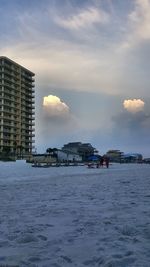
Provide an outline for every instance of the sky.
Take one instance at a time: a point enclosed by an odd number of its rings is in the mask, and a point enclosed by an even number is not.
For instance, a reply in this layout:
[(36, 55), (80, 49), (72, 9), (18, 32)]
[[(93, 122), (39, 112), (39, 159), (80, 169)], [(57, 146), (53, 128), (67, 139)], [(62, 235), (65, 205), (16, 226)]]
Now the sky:
[(150, 109), (149, 78), (150, 62), (149, 58), (150, 52), (150, 0), (49, 0), (0, 0), (0, 55), (8, 57), (35, 73), (35, 147), (38, 152), (44, 152), (49, 147), (61, 148), (65, 143), (79, 141), (85, 143), (91, 143), (102, 155), (110, 149), (118, 149), (126, 153), (141, 153), (146, 157), (150, 156), (149, 146), (150, 142)]

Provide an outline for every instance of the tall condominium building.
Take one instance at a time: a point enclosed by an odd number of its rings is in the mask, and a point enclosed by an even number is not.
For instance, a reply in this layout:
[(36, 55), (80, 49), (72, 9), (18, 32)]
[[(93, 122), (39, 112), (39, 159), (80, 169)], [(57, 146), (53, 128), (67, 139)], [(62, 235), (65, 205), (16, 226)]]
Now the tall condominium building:
[(17, 157), (25, 157), (31, 154), (32, 152), (34, 140), (33, 141), (34, 133), (34, 107), (34, 73), (23, 67), (6, 57), (2, 56), (0, 58), (0, 155), (7, 154), (14, 155)]

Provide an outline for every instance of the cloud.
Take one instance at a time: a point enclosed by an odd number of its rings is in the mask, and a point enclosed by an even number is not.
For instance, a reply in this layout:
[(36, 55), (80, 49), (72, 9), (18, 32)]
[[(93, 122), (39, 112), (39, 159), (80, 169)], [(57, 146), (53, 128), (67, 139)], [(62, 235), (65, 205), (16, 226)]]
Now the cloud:
[(131, 100), (133, 99), (127, 99), (129, 100), (124, 100), (123, 105), (126, 110), (132, 113), (135, 113), (143, 110), (144, 108), (145, 102), (140, 99), (135, 99)]
[[(59, 88), (63, 89), (90, 92), (91, 90), (97, 92), (104, 92), (108, 94), (118, 94), (125, 92), (132, 97), (138, 97), (141, 90), (141, 84), (143, 84), (142, 91), (142, 95), (149, 90), (149, 83), (147, 73), (145, 75), (145, 68), (148, 70), (149, 68), (145, 66), (145, 59), (141, 68), (141, 62), (133, 61), (129, 54), (118, 53), (118, 48), (123, 37), (123, 42), (128, 40), (127, 36), (121, 32), (121, 28), (126, 26), (126, 21), (122, 21), (121, 15), (114, 19), (114, 12), (117, 12), (117, 5), (114, 4), (114, 10), (113, 14), (109, 12), (109, 8), (104, 3), (103, 8), (108, 11), (106, 12), (99, 6), (98, 1), (92, 1), (93, 6), (88, 6), (89, 1), (83, 1), (82, 10), (80, 5), (73, 6), (73, 1), (69, 1), (69, 7), (66, 7), (66, 0), (64, 4), (56, 5), (56, 9), (53, 5), (44, 5), (42, 12), (40, 8), (31, 9), (16, 13), (15, 17), (16, 25), (15, 29), (18, 34), (18, 38), (11, 38), (6, 45), (0, 44), (0, 54), (6, 55), (15, 61), (32, 70), (36, 75), (36, 86), (40, 92), (40, 88), (46, 88), (55, 89)], [(138, 23), (132, 18), (136, 16), (130, 15), (132, 19), (129, 16), (129, 26)], [(133, 32), (136, 27), (132, 27), (127, 29), (130, 36), (134, 36)], [(139, 59), (140, 53), (136, 52), (135, 59)], [(74, 29), (71, 33), (65, 29)], [(137, 15), (137, 8), (135, 5), (135, 10)], [(143, 74), (143, 80), (140, 79)], [(147, 60), (147, 52), (145, 57)], [(128, 76), (132, 73), (132, 77)], [(147, 82), (147, 87), (144, 86)], [(65, 15), (59, 15), (60, 13)], [(7, 38), (9, 39), (8, 33)]]
[(111, 139), (112, 137), (112, 143), (118, 147), (122, 150), (128, 152), (137, 152), (149, 154), (148, 147), (148, 145), (150, 141), (149, 130), (150, 132), (150, 112), (148, 113), (143, 112), (145, 111), (140, 111), (135, 113), (131, 112), (128, 112), (124, 110), (124, 111), (118, 114), (114, 117), (113, 116), (112, 120), (114, 124), (112, 128)]
[(132, 49), (136, 46), (143, 42), (148, 41), (150, 40), (150, 0), (135, 0), (134, 10), (131, 11), (128, 16), (128, 21), (126, 29), (126, 34), (124, 39), (120, 47), (120, 51), (128, 51), (128, 49)]
[(52, 95), (48, 95), (43, 98), (43, 104), (44, 116), (48, 117), (49, 118), (64, 118), (68, 117), (69, 113), (69, 108), (65, 103), (61, 101), (59, 97)]
[(128, 133), (134, 132), (138, 135), (143, 131), (144, 131), (150, 128), (150, 115), (145, 113), (142, 111), (140, 111), (136, 113), (130, 113), (125, 111), (123, 112), (122, 112), (116, 116), (113, 117), (113, 121), (115, 122), (115, 126), (120, 129), (121, 132), (125, 131), (126, 132), (130, 132)]
[(113, 126), (112, 128), (112, 132), (111, 136), (114, 143), (116, 142), (116, 143), (119, 147), (125, 151), (135, 151), (143, 153), (148, 153), (148, 151), (147, 147), (150, 141), (149, 130), (150, 132), (150, 114), (149, 105), (145, 106), (149, 102), (145, 102), (140, 99), (128, 99), (123, 102), (123, 106), (124, 108), (121, 112), (116, 115), (112, 117)]
[(51, 95), (44, 96), (41, 102), (38, 107), (36, 114), (37, 114), (36, 119), (36, 144), (37, 148), (43, 147), (56, 146), (63, 145), (63, 142), (67, 142), (67, 140), (73, 138), (77, 133), (80, 127), (78, 118), (71, 112), (69, 106), (64, 102), (57, 96), (51, 94)]
[(134, 33), (137, 38), (140, 39), (146, 40), (149, 39), (150, 41), (150, 0), (136, 0), (135, 3), (136, 3), (136, 7), (134, 11), (129, 15), (129, 17), (134, 29)]
[[(63, 15), (66, 11), (66, 6), (61, 7), (57, 5), (56, 9), (47, 5), (43, 13), (38, 8), (33, 11), (28, 12), (25, 10), (17, 15), (15, 16), (16, 22), (16, 31), (20, 38), (11, 39), (7, 44), (0, 49), (0, 54), (6, 55), (36, 73), (36, 82), (39, 88), (47, 87), (54, 88), (59, 88), (71, 90), (86, 91), (104, 92), (108, 94), (117, 94), (124, 85), (124, 78), (120, 77), (122, 69), (122, 65), (123, 59), (113, 50), (118, 49), (118, 31), (112, 30), (116, 27), (111, 14), (104, 11), (99, 7), (94, 6), (90, 7), (86, 4), (84, 9), (78, 8), (78, 13), (75, 13), (76, 8), (67, 9), (68, 14), (73, 14), (75, 15), (65, 15), (65, 17), (59, 16), (61, 10)], [(64, 30), (68, 27), (75, 29), (71, 32)], [(103, 25), (110, 21), (113, 24)], [(56, 25), (56, 18), (60, 21)], [(58, 27), (58, 24), (62, 26), (64, 22), (64, 27)], [(101, 24), (101, 27), (97, 27), (97, 23)], [(119, 25), (117, 29), (120, 29)]]
[[(13, 60), (17, 62), (36, 73), (36, 82), (40, 88), (49, 86), (49, 83), (51, 88), (61, 88), (71, 90), (73, 89), (79, 91), (91, 91), (91, 89), (94, 91), (101, 92), (116, 93), (118, 90), (116, 86), (116, 73), (119, 69), (115, 67), (114, 61), (110, 62), (112, 55), (109, 51), (103, 51), (103, 53), (97, 51), (97, 53), (92, 50), (79, 44), (74, 44), (67, 41), (63, 41), (59, 42), (55, 40), (46, 39), (44, 43), (41, 43), (41, 39), (39, 37), (39, 43), (33, 42), (25, 43), (19, 43), (15, 45), (10, 47), (5, 46), (2, 50), (0, 48), (0, 53), (9, 57)], [(43, 38), (42, 42), (45, 40)]]
[(77, 29), (88, 27), (96, 23), (100, 23), (104, 24), (108, 22), (109, 20), (109, 15), (105, 11), (98, 9), (95, 8), (95, 7), (91, 7), (87, 9), (79, 12), (78, 14), (70, 16), (70, 17), (65, 19), (60, 17), (55, 20), (58, 25), (65, 28), (76, 30), (79, 30)]

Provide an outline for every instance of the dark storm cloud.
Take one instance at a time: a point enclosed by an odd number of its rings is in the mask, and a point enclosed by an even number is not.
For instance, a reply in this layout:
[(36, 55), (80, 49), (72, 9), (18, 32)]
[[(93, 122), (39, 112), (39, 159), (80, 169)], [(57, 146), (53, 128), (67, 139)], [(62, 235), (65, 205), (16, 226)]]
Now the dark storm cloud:
[(115, 127), (119, 128), (121, 130), (128, 129), (130, 131), (135, 131), (139, 130), (140, 132), (146, 130), (146, 129), (150, 129), (150, 114), (146, 114), (143, 112), (132, 113), (124, 111), (118, 115), (112, 118), (114, 123), (115, 123)]
[(112, 131), (112, 138), (114, 142), (114, 144), (117, 144), (120, 149), (126, 152), (138, 152), (142, 154), (145, 153), (145, 155), (148, 155), (149, 151), (148, 153), (149, 148), (148, 148), (150, 141), (150, 137), (149, 133), (150, 129), (150, 113), (148, 114), (147, 114), (143, 112), (131, 113), (125, 111), (112, 118), (114, 125)]

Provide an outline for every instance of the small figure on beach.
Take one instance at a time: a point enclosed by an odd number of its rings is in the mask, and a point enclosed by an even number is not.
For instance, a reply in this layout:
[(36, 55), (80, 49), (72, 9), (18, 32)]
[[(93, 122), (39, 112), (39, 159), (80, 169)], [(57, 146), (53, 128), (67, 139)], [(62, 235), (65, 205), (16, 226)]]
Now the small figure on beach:
[(103, 155), (100, 159), (100, 167), (103, 167), (104, 161), (104, 159)]
[(109, 168), (109, 157), (105, 157), (105, 163), (107, 168)]
[(99, 162), (96, 163), (96, 168), (99, 168), (100, 166)]

